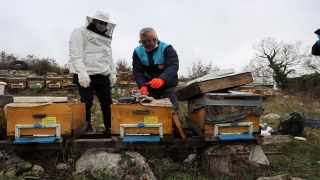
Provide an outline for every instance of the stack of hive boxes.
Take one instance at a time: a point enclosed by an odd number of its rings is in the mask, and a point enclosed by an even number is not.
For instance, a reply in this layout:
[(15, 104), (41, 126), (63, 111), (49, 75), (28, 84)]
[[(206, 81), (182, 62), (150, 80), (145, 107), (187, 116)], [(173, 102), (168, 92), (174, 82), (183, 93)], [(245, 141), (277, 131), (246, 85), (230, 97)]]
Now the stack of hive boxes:
[(223, 70), (221, 74), (217, 73), (211, 76), (192, 81), (183, 88), (177, 91), (176, 94), (179, 101), (188, 100), (188, 113), (187, 122), (188, 126), (207, 141), (226, 140), (234, 140), (238, 137), (242, 138), (245, 136), (224, 136), (227, 135), (248, 134), (252, 136), (255, 133), (260, 133), (260, 115), (262, 111), (261, 105), (262, 95), (256, 94), (229, 92), (230, 89), (250, 83), (253, 81), (252, 76), (250, 72), (242, 73), (234, 73), (234, 71), (228, 71), (223, 74)]

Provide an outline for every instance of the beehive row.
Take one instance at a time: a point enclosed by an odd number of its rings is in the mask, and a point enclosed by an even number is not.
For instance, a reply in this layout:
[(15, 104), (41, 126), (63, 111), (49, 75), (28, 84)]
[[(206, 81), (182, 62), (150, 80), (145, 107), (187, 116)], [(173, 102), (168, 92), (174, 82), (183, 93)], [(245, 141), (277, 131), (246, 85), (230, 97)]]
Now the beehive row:
[(66, 78), (64, 81), (63, 77), (29, 77), (25, 78), (19, 77), (7, 77), (0, 79), (0, 81), (6, 82), (6, 89), (51, 89), (56, 88), (61, 89), (59, 88), (64, 88), (64, 84), (68, 85), (72, 84), (72, 78)]

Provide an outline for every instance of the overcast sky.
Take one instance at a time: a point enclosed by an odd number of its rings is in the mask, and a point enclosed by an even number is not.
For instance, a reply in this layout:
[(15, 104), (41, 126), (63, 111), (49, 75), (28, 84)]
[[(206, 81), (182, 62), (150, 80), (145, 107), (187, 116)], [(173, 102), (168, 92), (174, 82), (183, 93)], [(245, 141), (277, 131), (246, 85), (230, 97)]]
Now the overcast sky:
[(192, 63), (201, 60), (203, 64), (207, 66), (210, 62), (222, 69), (233, 68), (237, 71), (241, 71), (244, 65), (248, 63), (254, 56), (252, 45), (268, 37), (272, 37), (279, 41), (290, 43), (297, 41), (302, 41), (304, 46), (312, 46), (318, 38), (313, 32), (320, 28), (319, 20), (320, 14), (320, 0), (195, 0), (62, 0), (0, 0), (0, 51), (4, 51), (9, 54), (14, 54), (20, 58), (33, 54), (40, 58), (54, 58), (62, 67), (69, 62), (69, 39), (73, 28), (85, 25), (85, 16), (93, 16), (97, 10), (108, 12), (111, 22), (117, 24), (114, 31), (112, 44), (114, 61), (124, 58), (130, 66), (131, 64), (133, 50), (138, 44), (140, 29), (144, 27), (153, 27), (157, 32), (159, 39), (172, 45), (178, 54), (180, 62), (179, 75), (187, 75), (187, 68), (192, 68)]

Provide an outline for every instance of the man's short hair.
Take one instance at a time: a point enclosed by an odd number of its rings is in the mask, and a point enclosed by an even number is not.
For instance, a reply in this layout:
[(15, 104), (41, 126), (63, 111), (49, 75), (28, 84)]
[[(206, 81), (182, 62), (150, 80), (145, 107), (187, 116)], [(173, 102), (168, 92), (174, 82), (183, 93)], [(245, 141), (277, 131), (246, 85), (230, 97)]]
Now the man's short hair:
[(151, 31), (156, 37), (157, 35), (154, 29), (150, 27), (146, 27), (146, 28), (141, 29), (139, 35), (141, 35), (145, 36), (149, 34)]

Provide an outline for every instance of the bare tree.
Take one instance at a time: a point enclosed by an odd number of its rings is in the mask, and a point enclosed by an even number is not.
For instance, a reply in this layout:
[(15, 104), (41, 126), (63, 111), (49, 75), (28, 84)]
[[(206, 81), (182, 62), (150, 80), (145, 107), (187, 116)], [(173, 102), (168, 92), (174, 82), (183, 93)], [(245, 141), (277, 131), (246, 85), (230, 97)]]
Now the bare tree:
[(320, 58), (319, 56), (315, 56), (310, 53), (310, 49), (308, 48), (304, 53), (303, 57), (302, 66), (306, 71), (304, 74), (309, 73), (307, 72), (315, 73), (319, 73), (320, 69)]
[(13, 61), (17, 60), (17, 58), (13, 55), (15, 54), (8, 54), (4, 52), (6, 51), (2, 51), (0, 54), (0, 69), (10, 69), (9, 64)]
[(198, 62), (193, 62), (193, 64), (191, 69), (191, 71), (189, 67), (187, 67), (188, 71), (188, 77), (193, 79), (201, 77), (210, 73), (213, 71), (215, 71), (219, 70), (219, 67), (217, 66), (212, 67), (212, 62), (211, 62), (207, 65), (202, 64), (202, 61), (200, 60), (196, 61)]
[(251, 72), (251, 73), (253, 77), (253, 83), (270, 84), (274, 84), (273, 75), (273, 71), (266, 63), (266, 61), (259, 60), (261, 61), (250, 61), (250, 63), (244, 66), (242, 70), (244, 72)]
[(124, 59), (119, 59), (116, 63), (116, 69), (117, 71), (126, 72), (130, 72), (132, 69)]
[(270, 74), (272, 74), (272, 77), (278, 88), (285, 89), (287, 85), (287, 78), (291, 75), (295, 73), (295, 68), (299, 67), (302, 58), (301, 47), (302, 43), (298, 41), (293, 44), (278, 42), (273, 38), (268, 38), (264, 39), (260, 42), (253, 45), (253, 49), (255, 50), (255, 57), (250, 61), (251, 65), (254, 65), (255, 71), (258, 73), (254, 74), (261, 78), (262, 76), (262, 82), (265, 80), (270, 81)]

